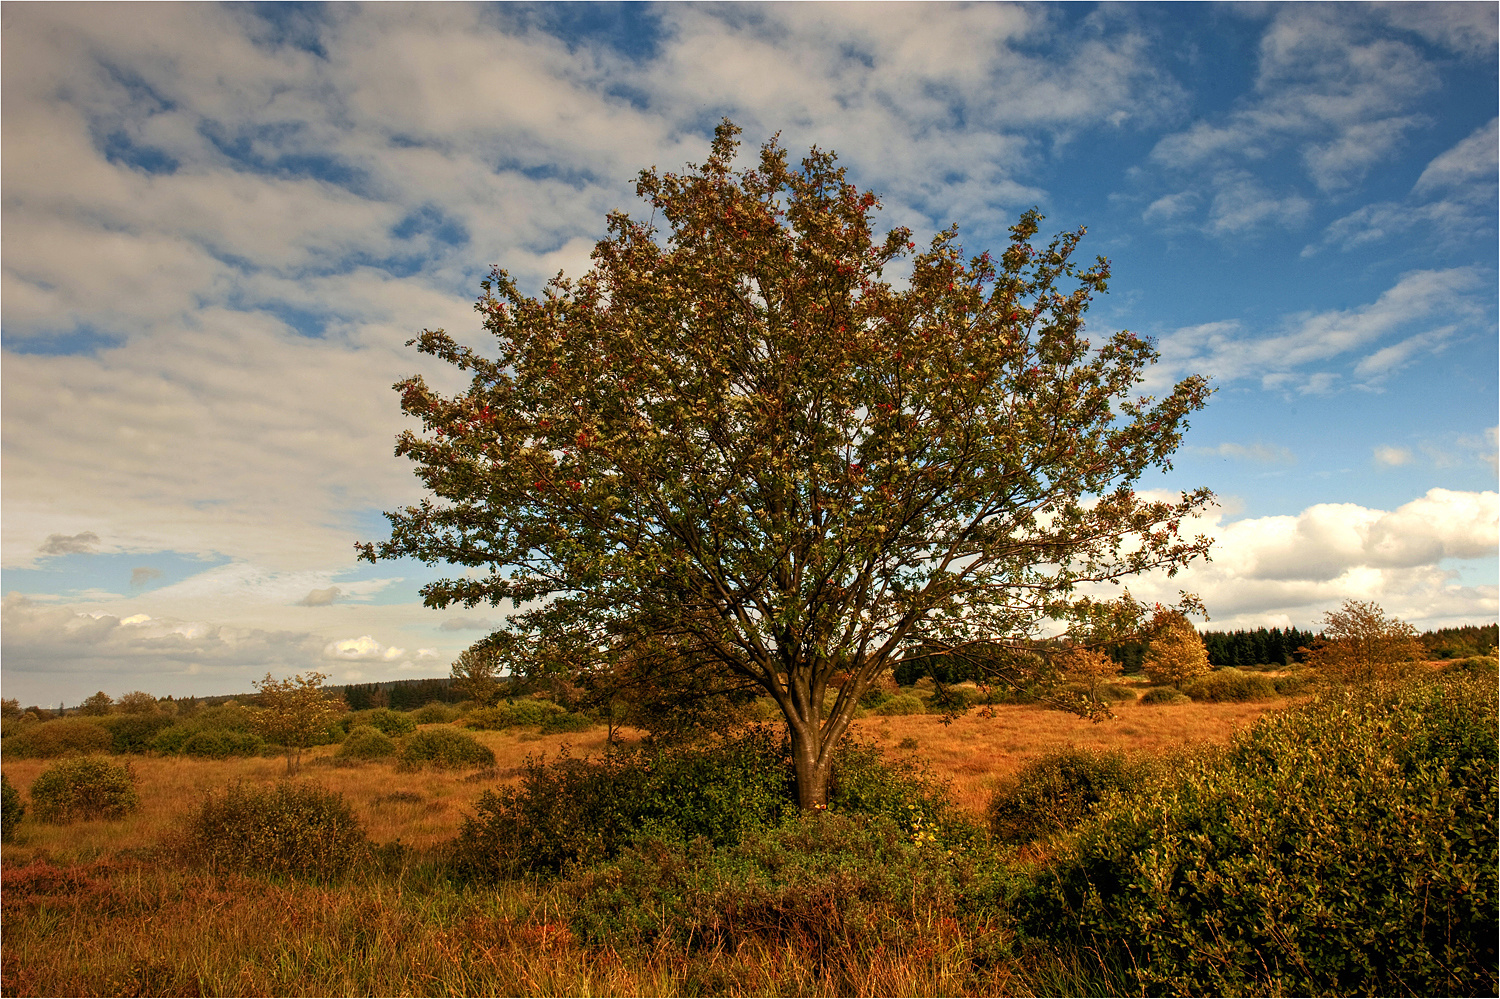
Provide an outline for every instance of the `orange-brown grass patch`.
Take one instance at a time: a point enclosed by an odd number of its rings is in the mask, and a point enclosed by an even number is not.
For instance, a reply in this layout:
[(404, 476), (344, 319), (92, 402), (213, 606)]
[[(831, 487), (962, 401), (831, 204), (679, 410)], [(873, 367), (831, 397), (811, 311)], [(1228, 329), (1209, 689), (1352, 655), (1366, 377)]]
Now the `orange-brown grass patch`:
[[(1148, 757), (1197, 743), (1226, 743), (1233, 734), (1284, 702), (1149, 705), (1134, 701), (1114, 706), (1118, 718), (1095, 723), (1060, 710), (1028, 705), (1003, 705), (974, 709), (946, 725), (940, 715), (917, 715), (861, 718), (853, 724), (854, 735), (876, 743), (892, 755), (910, 754), (927, 763), (934, 774), (952, 780), (955, 803), (978, 816), (983, 814), (996, 785), (1027, 762), (1046, 753), (1070, 747), (1119, 750), (1136, 757)], [(915, 740), (915, 749), (899, 749), (901, 741)]]

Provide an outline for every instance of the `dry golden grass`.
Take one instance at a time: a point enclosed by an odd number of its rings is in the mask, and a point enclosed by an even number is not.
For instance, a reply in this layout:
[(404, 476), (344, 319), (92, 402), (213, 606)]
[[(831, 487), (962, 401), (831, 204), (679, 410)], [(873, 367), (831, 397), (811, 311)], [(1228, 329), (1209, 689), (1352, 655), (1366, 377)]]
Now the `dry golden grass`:
[[(1151, 705), (1133, 701), (1114, 706), (1118, 719), (1094, 723), (1063, 711), (1038, 706), (1006, 705), (975, 709), (945, 725), (941, 715), (870, 716), (854, 722), (853, 734), (896, 754), (909, 753), (926, 762), (935, 775), (952, 780), (955, 803), (977, 815), (982, 814), (996, 785), (1031, 759), (1062, 748), (1117, 749), (1131, 755), (1152, 755), (1194, 744), (1224, 743), (1267, 711), (1285, 706), (1285, 700), (1253, 703)], [(916, 740), (916, 748), (905, 750), (898, 747), (906, 739)]]

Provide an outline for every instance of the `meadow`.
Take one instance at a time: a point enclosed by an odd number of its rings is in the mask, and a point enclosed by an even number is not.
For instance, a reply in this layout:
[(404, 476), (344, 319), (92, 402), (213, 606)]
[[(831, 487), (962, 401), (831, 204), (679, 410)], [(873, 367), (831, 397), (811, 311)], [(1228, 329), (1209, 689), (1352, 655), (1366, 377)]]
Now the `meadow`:
[[(458, 728), (494, 754), (493, 765), (432, 768), (386, 758), (352, 759), (335, 742), (308, 750), (298, 783), (341, 796), (358, 836), (353, 860), (332, 875), (209, 863), (190, 838), (208, 799), (229, 787), (276, 788), (286, 773), (281, 755), (233, 755), (218, 759), (151, 751), (104, 757), (130, 766), (139, 802), (121, 817), (45, 823), (27, 791), (57, 760), (13, 753), (10, 727), (2, 771), (26, 810), (0, 852), (5, 930), (0, 985), (4, 995), (574, 995), (830, 994), (979, 995), (1428, 992), (1493, 995), (1495, 974), (1494, 673), (1446, 671), (1380, 696), (1328, 689), (1255, 701), (1146, 703), (1126, 683), (1112, 721), (1094, 723), (1035, 704), (985, 704), (947, 720), (938, 714), (870, 714), (857, 722), (840, 792), (827, 814), (799, 816), (783, 807), (775, 736), (667, 756), (647, 752), (632, 731), (604, 770), (605, 729), (546, 733), (536, 725), (472, 730), (450, 721), (418, 725), (410, 735)], [(1212, 854), (1238, 850), (1273, 826), (1281, 839), (1256, 845), (1266, 855), (1294, 847), (1304, 872), (1357, 903), (1354, 917), (1287, 895), (1193, 937), (1208, 912), (1184, 910), (1166, 929), (1132, 911), (1162, 872), (1141, 866), (1139, 886), (1126, 883), (1138, 857), (1181, 849), (1168, 878), (1222, 892), (1232, 877)], [(1267, 911), (1282, 922), (1272, 933), (1358, 934), (1365, 919), (1369, 938), (1355, 963), (1259, 939)], [(1314, 795), (1313, 812), (1348, 800), (1350, 811), (1290, 825), (1222, 818), (1236, 808), (1299, 807), (1298, 794)], [(1385, 819), (1359, 811), (1365, 785), (1385, 787), (1381, 807), (1430, 839), (1422, 849), (1395, 842)], [(1406, 901), (1365, 897), (1392, 876), (1445, 923), (1414, 929)], [(1214, 805), (1222, 829), (1172, 812), (1186, 789)], [(1070, 775), (1035, 816), (1019, 792), (1059, 773)], [(607, 813), (620, 835), (607, 843), (573, 820)], [(1291, 791), (1264, 780), (1268, 757), (1277, 773), (1302, 774)], [(1330, 754), (1309, 767), (1291, 757), (1326, 743)], [(1084, 804), (1063, 816), (1056, 803), (1071, 796)]]

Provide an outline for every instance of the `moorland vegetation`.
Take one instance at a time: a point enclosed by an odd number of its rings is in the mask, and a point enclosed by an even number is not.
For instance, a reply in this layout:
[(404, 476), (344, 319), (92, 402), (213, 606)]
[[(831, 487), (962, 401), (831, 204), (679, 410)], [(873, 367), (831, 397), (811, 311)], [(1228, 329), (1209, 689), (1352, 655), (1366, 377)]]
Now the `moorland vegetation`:
[[(670, 741), (516, 690), (493, 705), (441, 705), (427, 716), (384, 708), (339, 712), (306, 753), (298, 778), (284, 776), (285, 747), (265, 740), (253, 700), (173, 714), (121, 710), (42, 721), (5, 703), (3, 988), (6, 994), (751, 994), (1493, 994), (1496, 984), (1496, 661), (1474, 657), (1369, 676), (1319, 668), (1216, 670), (1169, 688), (1139, 674), (1113, 676), (1115, 722), (1091, 723), (1050, 705), (927, 677), (869, 698), (837, 760), (827, 809), (799, 809), (784, 735), (774, 725), (746, 721), (705, 740)], [(163, 719), (234, 748), (196, 756), (182, 738), (116, 743), (110, 725), (125, 717)], [(1051, 723), (1062, 735), (1052, 742), (1009, 743), (1011, 767), (1002, 770), (978, 740), (997, 731), (1037, 733)], [(545, 733), (549, 720), (575, 717), (574, 731)], [(1242, 702), (1220, 692), (1261, 680)], [(1165, 736), (1150, 745), (1132, 737), (1153, 726)]]

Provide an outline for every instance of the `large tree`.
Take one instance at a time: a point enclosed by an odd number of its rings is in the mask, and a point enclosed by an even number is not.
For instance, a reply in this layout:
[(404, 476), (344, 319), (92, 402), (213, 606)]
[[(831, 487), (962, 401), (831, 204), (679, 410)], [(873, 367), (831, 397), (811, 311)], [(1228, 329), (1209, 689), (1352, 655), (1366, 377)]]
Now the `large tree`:
[[(832, 154), (815, 149), (795, 168), (774, 138), (761, 148), (758, 165), (736, 173), (737, 127), (719, 126), (707, 161), (680, 174), (643, 170), (636, 189), (652, 210), (650, 222), (612, 212), (588, 273), (575, 282), (560, 275), (532, 298), (499, 268), (484, 281), (476, 308), (495, 343), (489, 352), (468, 348), (443, 331), (423, 331), (415, 346), (473, 375), (468, 391), (445, 397), (416, 376), (397, 384), (404, 410), (424, 423), (397, 442), (435, 498), (390, 514), (391, 539), (359, 547), (365, 559), (415, 556), (472, 570), (423, 588), (428, 606), (510, 602), (516, 610), (490, 643), (517, 672), (588, 671), (656, 642), (713, 683), (739, 677), (773, 698), (786, 718), (802, 806), (824, 805), (832, 755), (868, 685), (908, 650), (961, 650), (973, 642), (1031, 651), (1052, 618), (1098, 637), (1103, 604), (1079, 597), (1078, 587), (1161, 567), (1171, 572), (1207, 551), (1207, 539), (1180, 537), (1179, 524), (1212, 500), (1207, 489), (1164, 502), (1133, 491), (1148, 468), (1167, 468), (1187, 423), (1209, 394), (1204, 378), (1188, 377), (1160, 399), (1134, 396), (1156, 354), (1146, 339), (1121, 331), (1092, 344), (1084, 336), (1083, 312), (1110, 275), (1104, 258), (1084, 268), (1072, 259), (1083, 229), (1034, 246), (1040, 215), (1023, 214), (1002, 251), (966, 258), (951, 227), (919, 254), (907, 228), (874, 233), (875, 196), (850, 184)], [(906, 281), (883, 277), (911, 259)]]

